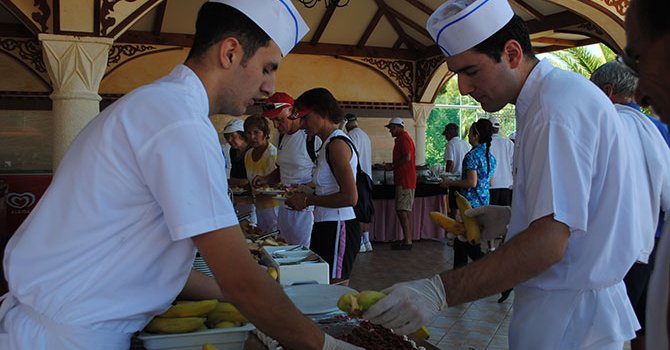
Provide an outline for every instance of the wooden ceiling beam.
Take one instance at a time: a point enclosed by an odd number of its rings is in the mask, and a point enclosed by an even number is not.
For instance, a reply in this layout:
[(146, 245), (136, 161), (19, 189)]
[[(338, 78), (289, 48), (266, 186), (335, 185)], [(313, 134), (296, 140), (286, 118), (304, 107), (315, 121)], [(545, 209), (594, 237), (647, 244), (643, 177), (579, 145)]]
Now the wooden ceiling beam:
[(403, 42), (402, 38), (398, 37), (398, 38), (394, 43), (392, 47), (394, 49), (399, 49), (401, 46)]
[(433, 39), (424, 27), (418, 24), (411, 19), (407, 17), (401, 13), (390, 7), (388, 7), (389, 12), (395, 17), (426, 37), (432, 41)]
[(566, 11), (544, 17), (544, 21), (532, 20), (526, 22), (530, 34), (550, 30), (554, 30), (569, 26), (578, 25), (587, 22), (586, 20), (579, 16), (569, 11)]
[(406, 1), (418, 9), (430, 16), (433, 12), (434, 10), (429, 7), (418, 0), (406, 0)]
[(367, 41), (376, 27), (379, 21), (383, 15), (383, 12), (378, 8), (376, 12), (370, 22), (369, 22), (367, 27), (357, 44), (356, 47), (360, 49), (360, 48), (364, 47)]
[(310, 45), (316, 45), (319, 41), (329, 22), (333, 14), (337, 7), (339, 0), (335, 0), (330, 2), (315, 32), (310, 41)]
[[(568, 47), (560, 45), (548, 45), (550, 46), (538, 47), (533, 49), (535, 53), (539, 54), (540, 53), (544, 53), (556, 51), (565, 49), (570, 47)], [(589, 38), (589, 39), (574, 41), (574, 46), (571, 47), (579, 47), (587, 45), (595, 44), (601, 42), (598, 40), (593, 38)]]
[(533, 16), (536, 20), (543, 21), (546, 17), (539, 11), (522, 0), (510, 0), (514, 3), (520, 7), (524, 10), (529, 14)]
[(535, 43), (547, 44), (551, 45), (569, 47), (573, 47), (577, 46), (577, 41), (574, 40), (562, 39), (546, 37), (540, 37), (530, 40)]
[(290, 53), (334, 56), (371, 57), (392, 59), (411, 60), (415, 60), (419, 58), (416, 50), (410, 49), (399, 49), (376, 47), (370, 47), (358, 48), (352, 45), (328, 44), (322, 43), (315, 45), (300, 42)]
[(425, 49), (425, 45), (422, 44), (415, 39), (407, 35), (398, 21), (393, 15), (390, 11), (384, 0), (374, 0), (377, 4), (379, 9), (383, 12), (385, 16), (401, 39), (402, 38), (405, 44), (412, 49)]
[(160, 34), (162, 30), (162, 26), (166, 9), (168, 0), (164, 0), (164, 1), (157, 5), (156, 11), (157, 11), (156, 17), (154, 21), (153, 26), (152, 33), (155, 35), (160, 35)]

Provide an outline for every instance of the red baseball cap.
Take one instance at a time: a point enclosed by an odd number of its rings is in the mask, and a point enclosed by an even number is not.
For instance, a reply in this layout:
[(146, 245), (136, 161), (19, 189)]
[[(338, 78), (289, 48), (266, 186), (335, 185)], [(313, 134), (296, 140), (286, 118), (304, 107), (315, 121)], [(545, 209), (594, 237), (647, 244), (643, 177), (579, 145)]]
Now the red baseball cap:
[(262, 106), (262, 115), (267, 118), (272, 119), (276, 117), (282, 111), (287, 107), (292, 107), (294, 103), (294, 99), (289, 95), (285, 93), (281, 92), (277, 92), (271, 96), (266, 100)]

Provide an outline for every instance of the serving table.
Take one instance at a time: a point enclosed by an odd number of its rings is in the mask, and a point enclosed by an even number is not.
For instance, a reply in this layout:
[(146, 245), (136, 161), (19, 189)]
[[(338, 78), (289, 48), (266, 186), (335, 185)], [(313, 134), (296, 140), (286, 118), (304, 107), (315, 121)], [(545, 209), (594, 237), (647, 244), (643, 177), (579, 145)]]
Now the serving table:
[[(431, 222), (428, 214), (432, 211), (446, 212), (446, 206), (445, 201), (448, 190), (439, 186), (438, 184), (428, 184), (419, 182), (415, 191), (415, 197), (413, 209), (411, 213), (411, 229), (413, 236), (413, 240), (438, 238), (444, 238), (445, 234), (444, 230)], [(371, 223), (370, 231), (371, 241), (383, 242), (394, 241), (403, 239), (402, 229), (395, 210), (395, 185), (373, 185), (372, 197), (375, 210), (375, 214)]]
[[(268, 350), (265, 346), (258, 338), (255, 334), (251, 333), (250, 334), (246, 341), (244, 349), (247, 350)], [(440, 349), (426, 341), (424, 341), (417, 343), (418, 346), (422, 346), (427, 350), (438, 350)]]

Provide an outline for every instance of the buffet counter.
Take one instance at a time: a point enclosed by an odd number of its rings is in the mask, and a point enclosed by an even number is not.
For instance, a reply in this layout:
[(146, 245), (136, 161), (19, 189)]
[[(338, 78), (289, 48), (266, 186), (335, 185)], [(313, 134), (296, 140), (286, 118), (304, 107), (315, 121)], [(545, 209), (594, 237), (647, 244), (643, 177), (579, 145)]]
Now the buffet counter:
[[(437, 238), (444, 238), (445, 234), (444, 230), (430, 221), (429, 214), (432, 211), (446, 212), (446, 206), (445, 201), (448, 190), (436, 184), (432, 184), (418, 183), (415, 192), (415, 196), (414, 205), (412, 213), (411, 231), (413, 232), (413, 240)], [(382, 242), (399, 240), (403, 239), (402, 230), (395, 209), (395, 185), (374, 185), (372, 195), (375, 212), (370, 229), (371, 241)]]

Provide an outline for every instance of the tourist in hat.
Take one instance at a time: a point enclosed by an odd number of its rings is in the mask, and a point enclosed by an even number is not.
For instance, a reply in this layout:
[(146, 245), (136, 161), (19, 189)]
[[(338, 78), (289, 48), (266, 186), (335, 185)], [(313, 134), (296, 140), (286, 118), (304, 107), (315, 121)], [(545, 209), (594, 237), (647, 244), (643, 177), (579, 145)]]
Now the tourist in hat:
[[(368, 176), (372, 177), (372, 150), (371, 141), (367, 133), (358, 126), (358, 121), (356, 115), (349, 113), (344, 116), (346, 121), (345, 128), (349, 137), (350, 137), (358, 152), (361, 168)], [(359, 253), (370, 252), (373, 250), (369, 235), (369, 223), (360, 222), (361, 232), (361, 243)]]
[[(244, 130), (244, 121), (236, 118), (229, 121), (226, 125), (223, 131), (223, 135), (230, 147), (229, 153), (230, 169), (230, 175), (228, 179), (229, 188), (240, 188), (249, 191), (249, 182), (247, 178), (247, 174), (245, 164), (245, 155), (251, 148)], [(240, 196), (235, 199), (234, 205), (236, 212), (242, 215), (249, 215), (250, 223), (257, 224), (256, 209), (251, 197), (246, 197)]]
[[(278, 150), (276, 163), (277, 167), (273, 172), (265, 176), (257, 176), (252, 180), (254, 187), (282, 184), (288, 187), (290, 191), (298, 191), (310, 188), (315, 167), (316, 151), (321, 145), (320, 139), (308, 136), (305, 130), (300, 130), (300, 120), (288, 118), (292, 115), (294, 100), (290, 95), (282, 92), (277, 92), (268, 99), (262, 106), (263, 116), (271, 120), (280, 135), (277, 146)], [(301, 245), (309, 247), (314, 218), (312, 205), (302, 210), (292, 210), (284, 202), (279, 208), (277, 217), (280, 236), (292, 245)]]
[(395, 140), (392, 156), (393, 161), (392, 166), (394, 178), (395, 190), (395, 201), (396, 213), (401, 225), (403, 235), (403, 239), (392, 244), (391, 248), (394, 250), (411, 250), (413, 245), (412, 221), (411, 215), (413, 207), (416, 184), (416, 159), (415, 144), (404, 128), (404, 119), (397, 117), (390, 119), (386, 127), (391, 135)]
[[(232, 302), (255, 326), (287, 347), (295, 349), (341, 349), (354, 347), (326, 335), (291, 303), (279, 284), (260, 268), (250, 255), (229, 196), (224, 163), (216, 131), (209, 118), (213, 114), (240, 115), (256, 101), (264, 100), (274, 92), (276, 71), (281, 60), (308, 30), (292, 2), (281, 0), (218, 0), (204, 3), (198, 14), (193, 45), (185, 62), (163, 78), (131, 92), (108, 107), (89, 123), (72, 143), (55, 173), (49, 189), (38, 205), (8, 243), (4, 266), (10, 289), (0, 308), (0, 349), (93, 349), (128, 350), (132, 334), (142, 329), (152, 318), (168, 309), (176, 298), (191, 300), (215, 298)], [(210, 278), (192, 269), (196, 248), (208, 264), (216, 278)]]
[(635, 176), (626, 147), (629, 140), (612, 104), (601, 91), (582, 76), (552, 67), (548, 60), (539, 61), (533, 53), (525, 22), (514, 14), (507, 0), (449, 0), (437, 9), (428, 20), (427, 28), (446, 57), (448, 68), (457, 74), (460, 92), (476, 99), (487, 113), (498, 111), (509, 103), (515, 104), (518, 135), (515, 156), (515, 167), (513, 208), (502, 206), (483, 206), (464, 213), (477, 218), (484, 236), (507, 234), (508, 241), (493, 253), (460, 269), (447, 271), (429, 278), (396, 285), (385, 291), (388, 295), (365, 313), (364, 317), (403, 333), (409, 333), (426, 323), (442, 309), (488, 296), (514, 287), (513, 313), (509, 328), (509, 348), (517, 349), (622, 349), (624, 341), (634, 337), (639, 325), (626, 294), (623, 278), (641, 250), (641, 239), (634, 234), (637, 220), (645, 218), (634, 203), (651, 198), (650, 194), (619, 190), (627, 187)]
[[(632, 0), (627, 12), (625, 21), (627, 44), (621, 59), (635, 72), (639, 79), (636, 90), (635, 99), (636, 103), (650, 107), (666, 126), (670, 121), (670, 72), (667, 68), (670, 56), (670, 23), (666, 17), (670, 11), (670, 2), (661, 0)], [(668, 349), (670, 345), (668, 334), (668, 320), (670, 265), (670, 226), (666, 223), (657, 248), (656, 260), (654, 266), (648, 289), (646, 313), (646, 349)]]

